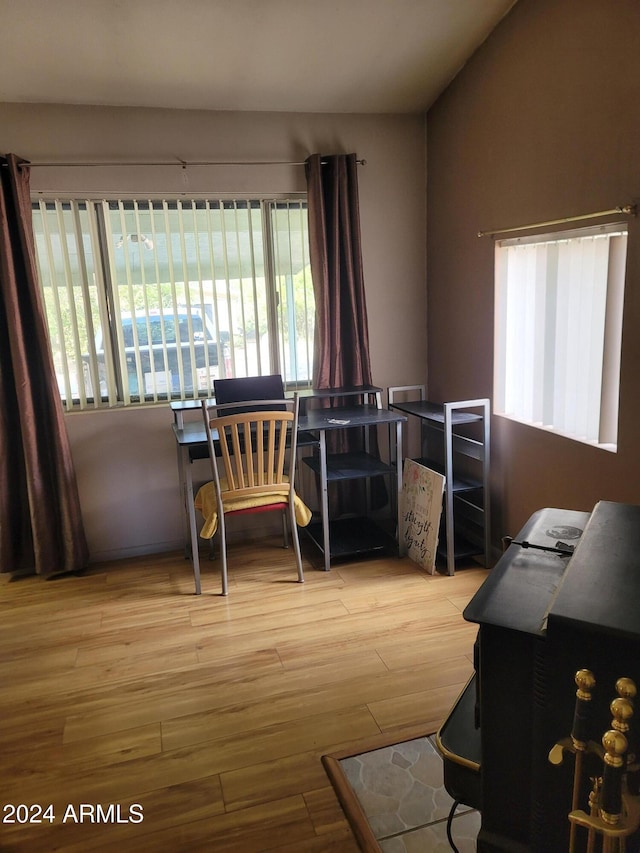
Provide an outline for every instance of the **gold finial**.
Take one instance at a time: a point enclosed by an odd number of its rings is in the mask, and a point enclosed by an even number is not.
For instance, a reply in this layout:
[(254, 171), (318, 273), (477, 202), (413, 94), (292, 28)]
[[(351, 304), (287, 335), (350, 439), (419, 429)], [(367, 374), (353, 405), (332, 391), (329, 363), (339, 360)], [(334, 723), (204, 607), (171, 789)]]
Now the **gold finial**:
[(593, 691), (596, 682), (593, 674), (590, 670), (582, 669), (577, 671), (575, 678), (575, 682), (578, 688), (576, 695), (577, 697), (586, 701), (591, 701), (591, 692)]
[(633, 679), (622, 677), (616, 681), (616, 691), (620, 697), (632, 701), (635, 697), (637, 693), (637, 689)]
[(604, 759), (604, 770), (602, 794), (602, 803), (600, 811), (600, 816), (604, 822), (611, 826), (619, 823), (621, 815), (621, 793), (622, 775), (625, 762), (624, 755), (628, 746), (627, 738), (620, 732), (615, 730), (609, 730), (603, 735), (602, 744), (605, 750)]
[(613, 700), (610, 705), (610, 709), (613, 715), (612, 728), (613, 729), (623, 733), (629, 731), (629, 726), (628, 721), (633, 715), (634, 711), (632, 703), (626, 698), (619, 697)]
[[(632, 717), (634, 712), (633, 699), (635, 698), (637, 691), (634, 681), (629, 678), (623, 677), (617, 680), (615, 685), (619, 698), (611, 703), (611, 709), (614, 719), (612, 723), (612, 727), (625, 733), (629, 731), (630, 727), (627, 721)], [(637, 760), (637, 739), (632, 737), (631, 740), (630, 750), (627, 756), (627, 763), (628, 769), (638, 769), (634, 767)], [(626, 707), (621, 706), (620, 703), (625, 703)]]
[(605, 750), (604, 761), (612, 767), (620, 767), (624, 763), (622, 758), (628, 747), (627, 739), (623, 733), (612, 729), (604, 733), (602, 740), (602, 744)]

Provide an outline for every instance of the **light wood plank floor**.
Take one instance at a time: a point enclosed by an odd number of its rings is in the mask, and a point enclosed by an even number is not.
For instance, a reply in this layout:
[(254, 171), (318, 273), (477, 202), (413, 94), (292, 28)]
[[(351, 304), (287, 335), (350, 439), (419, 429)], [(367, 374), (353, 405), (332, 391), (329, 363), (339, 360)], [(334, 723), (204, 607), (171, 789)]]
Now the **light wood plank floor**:
[(427, 575), (408, 559), (378, 558), (339, 564), (326, 574), (305, 559), (306, 584), (297, 584), (292, 552), (283, 552), (276, 539), (230, 547), (230, 597), (221, 598), (216, 564), (203, 559), (203, 595), (195, 597), (190, 563), (175, 553), (92, 566), (83, 576), (47, 581), (35, 577), (12, 582), (0, 574), (0, 784), (1, 796), (0, 851), (236, 851), (240, 853), (356, 851), (357, 846), (320, 762), (323, 754), (411, 737), (436, 730), (472, 671), (472, 650), (476, 629), (462, 619), (461, 612), (488, 572), (471, 566), (453, 576)]

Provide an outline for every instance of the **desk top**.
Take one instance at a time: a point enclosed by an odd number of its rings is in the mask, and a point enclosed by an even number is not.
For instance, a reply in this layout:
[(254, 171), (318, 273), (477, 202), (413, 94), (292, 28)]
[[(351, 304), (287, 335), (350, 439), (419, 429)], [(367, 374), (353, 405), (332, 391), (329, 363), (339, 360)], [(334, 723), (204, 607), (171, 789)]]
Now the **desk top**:
[[(372, 385), (362, 385), (328, 389), (304, 389), (298, 390), (298, 396), (302, 404), (307, 400), (315, 398), (319, 398), (374, 395), (382, 394), (382, 388)], [(199, 410), (202, 405), (203, 399), (190, 399), (186, 400), (176, 400), (170, 402), (170, 407), (173, 412), (180, 412), (192, 410)], [(207, 403), (213, 405), (215, 404), (215, 397), (205, 399)], [(285, 397), (292, 397), (294, 392), (290, 391), (285, 391)]]
[(406, 415), (390, 410), (367, 405), (360, 406), (311, 409), (304, 415), (300, 415), (298, 422), (299, 430), (312, 431), (340, 429), (354, 427), (384, 425), (407, 421)]
[(207, 436), (204, 424), (201, 420), (195, 420), (187, 423), (180, 427), (175, 423), (171, 424), (178, 445), (183, 446), (189, 446), (203, 444), (207, 445)]
[[(300, 416), (298, 422), (298, 436), (301, 433), (354, 427), (382, 425), (406, 421), (405, 415), (386, 409), (379, 409), (373, 406), (356, 406), (325, 409), (311, 409), (308, 414)], [(201, 420), (193, 420), (180, 427), (174, 422), (172, 426), (177, 443), (181, 446), (190, 446), (207, 443), (206, 430)], [(298, 443), (301, 447), (300, 437)]]
[[(390, 404), (390, 408), (418, 417), (422, 419), (439, 423), (444, 423), (444, 405), (431, 402), (424, 400), (415, 400), (417, 401), (396, 402)], [(478, 413), (468, 412), (461, 412), (453, 410), (451, 418), (451, 423), (458, 424), (476, 422), (482, 420), (482, 415)]]

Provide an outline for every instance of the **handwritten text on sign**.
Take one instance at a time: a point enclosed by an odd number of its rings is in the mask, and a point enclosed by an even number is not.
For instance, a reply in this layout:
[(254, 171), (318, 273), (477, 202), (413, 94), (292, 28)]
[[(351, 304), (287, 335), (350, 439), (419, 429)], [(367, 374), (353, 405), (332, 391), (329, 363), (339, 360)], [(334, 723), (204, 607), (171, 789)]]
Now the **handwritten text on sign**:
[(435, 570), (435, 563), (445, 477), (434, 471), (410, 459), (405, 459), (403, 471), (402, 504), (403, 536), (409, 558), (432, 574)]

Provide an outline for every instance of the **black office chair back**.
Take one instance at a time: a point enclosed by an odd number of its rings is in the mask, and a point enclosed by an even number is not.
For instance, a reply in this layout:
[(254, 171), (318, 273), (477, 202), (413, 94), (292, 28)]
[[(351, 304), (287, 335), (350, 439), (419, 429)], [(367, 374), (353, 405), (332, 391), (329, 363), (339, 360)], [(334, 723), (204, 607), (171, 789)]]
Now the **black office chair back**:
[[(234, 402), (283, 399), (285, 395), (283, 381), (280, 374), (273, 375), (242, 377), (226, 379), (214, 379), (214, 394), (216, 403), (221, 405)], [(266, 409), (277, 409), (272, 405), (265, 407), (256, 406), (248, 407), (241, 407), (225, 410), (225, 414), (239, 413), (246, 411), (260, 411)]]

